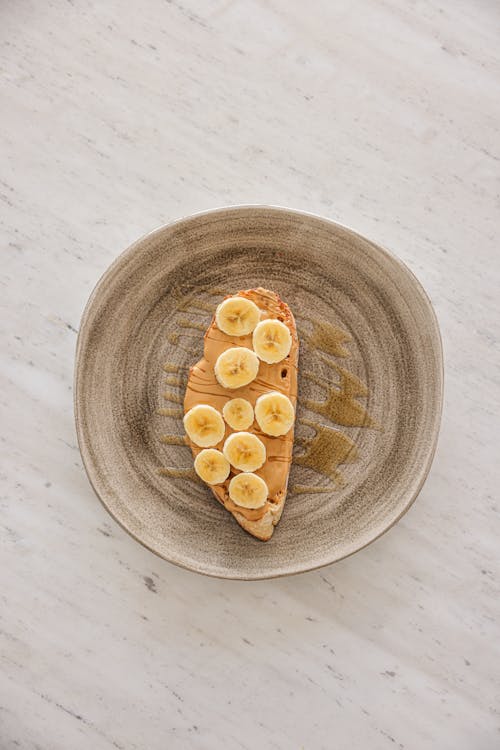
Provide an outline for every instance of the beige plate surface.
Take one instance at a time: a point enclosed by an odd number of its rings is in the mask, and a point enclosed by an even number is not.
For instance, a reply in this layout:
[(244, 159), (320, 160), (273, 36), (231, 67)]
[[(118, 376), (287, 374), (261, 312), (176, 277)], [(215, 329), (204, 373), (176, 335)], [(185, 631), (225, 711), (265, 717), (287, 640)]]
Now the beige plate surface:
[[(158, 229), (135, 243), (113, 263), (93, 291), (82, 319), (77, 348), (75, 392), (76, 425), (82, 457), (92, 486), (112, 516), (135, 538), (157, 554), (174, 563), (205, 574), (230, 578), (256, 579), (297, 573), (332, 563), (364, 547), (393, 525), (414, 501), (428, 473), (436, 445), (442, 406), (442, 354), (438, 325), (427, 295), (406, 267), (382, 248), (332, 221), (288, 209), (252, 206), (220, 209), (199, 214)], [(182, 442), (181, 408), (188, 368), (201, 357), (204, 331), (218, 302), (225, 293), (261, 285), (278, 292), (295, 313), (301, 338), (296, 446), (284, 515), (271, 540), (263, 544), (244, 532), (214, 499), (211, 492), (193, 477), (191, 452)]]

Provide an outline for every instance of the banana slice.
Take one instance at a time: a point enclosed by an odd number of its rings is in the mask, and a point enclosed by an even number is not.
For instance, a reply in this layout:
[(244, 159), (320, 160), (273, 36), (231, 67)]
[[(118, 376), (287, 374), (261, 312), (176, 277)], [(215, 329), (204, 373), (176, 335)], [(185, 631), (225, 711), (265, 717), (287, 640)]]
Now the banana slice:
[(255, 379), (257, 375), (259, 367), (259, 360), (254, 351), (245, 347), (233, 347), (220, 354), (214, 366), (215, 375), (219, 383), (224, 387), (230, 389), (235, 389), (246, 385)]
[(221, 451), (211, 448), (201, 450), (196, 457), (194, 463), (194, 468), (198, 476), (205, 482), (210, 485), (221, 484), (226, 480), (230, 472), (230, 466), (229, 462)]
[(252, 424), (254, 420), (254, 411), (250, 402), (242, 398), (236, 398), (226, 402), (223, 408), (223, 416), (228, 425), (234, 430), (238, 431), (248, 429)]
[(251, 472), (262, 467), (266, 460), (266, 450), (264, 444), (256, 435), (246, 432), (237, 432), (229, 435), (224, 444), (223, 449), (223, 454), (233, 467), (244, 472)]
[(253, 332), (253, 348), (259, 359), (267, 363), (272, 364), (282, 361), (289, 354), (292, 343), (292, 338), (288, 327), (280, 321), (275, 319), (267, 319), (258, 323)]
[(193, 406), (185, 415), (183, 421), (186, 432), (193, 443), (203, 448), (212, 447), (218, 444), (223, 438), (225, 434), (225, 426), (224, 421), (220, 413), (212, 406), (204, 404)]
[(242, 336), (247, 335), (253, 331), (260, 319), (260, 310), (254, 302), (243, 297), (238, 296), (234, 296), (223, 301), (217, 308), (215, 316), (217, 326), (223, 332), (232, 336)]
[(256, 509), (261, 507), (266, 503), (268, 495), (268, 488), (266, 482), (256, 474), (244, 472), (233, 477), (229, 484), (229, 496), (234, 503), (242, 507), (252, 509)]
[(257, 400), (255, 406), (255, 418), (260, 428), (264, 433), (275, 437), (285, 435), (294, 424), (295, 414), (294, 408), (288, 397), (278, 391), (273, 391), (262, 395)]

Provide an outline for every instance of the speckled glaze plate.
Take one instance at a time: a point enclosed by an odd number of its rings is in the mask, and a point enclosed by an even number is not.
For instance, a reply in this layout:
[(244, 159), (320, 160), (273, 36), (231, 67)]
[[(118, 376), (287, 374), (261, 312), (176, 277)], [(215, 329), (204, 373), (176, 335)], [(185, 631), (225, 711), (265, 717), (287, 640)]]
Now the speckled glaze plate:
[[(360, 550), (391, 527), (411, 506), (428, 473), (436, 446), (442, 406), (442, 354), (438, 325), (428, 297), (411, 272), (390, 253), (347, 228), (326, 219), (282, 208), (246, 206), (220, 209), (191, 216), (147, 234), (122, 254), (102, 277), (89, 300), (82, 319), (76, 355), (75, 410), (80, 449), (90, 481), (108, 511), (134, 538), (168, 561), (207, 575), (239, 579), (260, 579), (297, 573), (329, 564)], [(201, 358), (204, 332), (222, 295), (261, 285), (278, 292), (295, 313), (300, 337), (299, 386), (295, 449), (284, 514), (270, 541), (263, 543), (245, 533), (193, 473), (191, 452), (184, 443), (181, 408), (189, 366)]]

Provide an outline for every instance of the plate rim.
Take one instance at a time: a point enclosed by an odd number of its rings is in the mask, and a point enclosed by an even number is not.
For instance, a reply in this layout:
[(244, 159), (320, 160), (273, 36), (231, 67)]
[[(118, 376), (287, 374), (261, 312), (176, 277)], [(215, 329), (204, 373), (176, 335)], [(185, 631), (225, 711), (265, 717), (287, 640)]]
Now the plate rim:
[[(73, 407), (75, 427), (80, 456), (89, 482), (95, 494), (105, 509), (114, 520), (128, 535), (162, 560), (188, 571), (222, 580), (258, 581), (274, 579), (303, 574), (324, 568), (346, 559), (366, 548), (379, 539), (397, 524), (412, 506), (420, 493), (428, 476), (436, 453), (442, 420), (444, 397), (444, 355), (442, 339), (439, 323), (433, 304), (427, 292), (415, 274), (406, 263), (384, 246), (361, 234), (348, 225), (320, 214), (275, 204), (247, 203), (226, 205), (202, 210), (182, 216), (160, 225), (142, 235), (117, 255), (100, 276), (91, 291), (81, 315), (75, 348), (73, 383)], [(435, 371), (439, 378), (438, 407), (431, 447), (425, 464), (422, 468), (419, 482), (400, 513), (388, 526), (357, 548), (332, 560), (294, 570), (248, 575), (234, 574), (229, 570), (224, 573), (210, 571), (167, 556), (153, 548), (141, 539), (116, 516), (96, 487), (93, 480), (93, 467), (85, 456), (83, 427), (81, 423), (79, 390), (81, 349), (84, 336), (93, 302), (101, 286), (125, 257), (134, 253), (138, 246), (143, 244), (145, 240), (174, 227), (201, 217), (219, 213), (257, 209), (282, 214), (290, 214), (316, 219), (342, 229), (362, 240), (368, 242), (398, 266), (412, 279), (413, 283), (424, 299), (433, 322), (439, 357), (439, 368)]]

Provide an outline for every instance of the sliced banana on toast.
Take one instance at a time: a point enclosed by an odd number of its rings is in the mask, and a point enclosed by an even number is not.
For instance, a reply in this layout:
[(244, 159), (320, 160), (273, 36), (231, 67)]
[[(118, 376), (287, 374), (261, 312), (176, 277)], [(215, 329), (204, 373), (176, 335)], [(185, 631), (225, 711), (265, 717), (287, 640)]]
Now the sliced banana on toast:
[(241, 346), (228, 348), (220, 354), (215, 362), (214, 369), (215, 376), (220, 385), (231, 390), (238, 389), (252, 382), (256, 378), (259, 368), (259, 360), (255, 352), (248, 348)]
[(221, 441), (225, 434), (225, 425), (221, 415), (213, 406), (206, 404), (199, 404), (192, 407), (185, 415), (183, 420), (185, 429), (189, 439), (196, 445), (203, 448), (211, 447), (217, 445)]
[(295, 322), (289, 307), (274, 292), (258, 288), (240, 292), (223, 300), (219, 305), (204, 338), (204, 358), (191, 368), (184, 401), (184, 425), (195, 460), (195, 471), (242, 527), (258, 539), (269, 540), (283, 512), (292, 457), (297, 388), (298, 340)]
[(264, 443), (254, 434), (245, 431), (243, 432), (234, 432), (227, 437), (224, 443), (223, 450), (223, 454), (229, 462), (232, 467), (243, 472), (253, 472), (263, 466), (266, 461), (266, 449)]
[(235, 398), (225, 402), (222, 412), (224, 419), (231, 428), (236, 431), (243, 431), (248, 429), (253, 424), (255, 416), (252, 404), (248, 401), (242, 398)]
[(201, 479), (210, 485), (222, 484), (228, 478), (231, 468), (229, 462), (222, 452), (212, 448), (201, 450), (196, 456), (194, 463), (194, 467), (196, 472)]
[(248, 299), (237, 295), (235, 296), (226, 298), (217, 308), (215, 316), (216, 323), (219, 329), (230, 336), (243, 336), (253, 332), (260, 320), (260, 310), (256, 304)]
[(266, 434), (275, 437), (286, 435), (293, 425), (295, 418), (295, 409), (290, 399), (283, 393), (276, 391), (272, 391), (258, 397), (255, 406), (255, 418), (261, 430)]
[(274, 319), (267, 319), (259, 322), (253, 332), (252, 340), (253, 348), (259, 359), (269, 364), (279, 363), (288, 356), (292, 343), (292, 338), (289, 328), (281, 321)]

